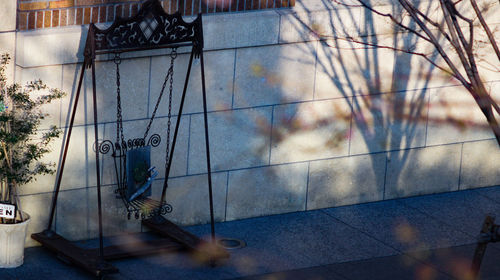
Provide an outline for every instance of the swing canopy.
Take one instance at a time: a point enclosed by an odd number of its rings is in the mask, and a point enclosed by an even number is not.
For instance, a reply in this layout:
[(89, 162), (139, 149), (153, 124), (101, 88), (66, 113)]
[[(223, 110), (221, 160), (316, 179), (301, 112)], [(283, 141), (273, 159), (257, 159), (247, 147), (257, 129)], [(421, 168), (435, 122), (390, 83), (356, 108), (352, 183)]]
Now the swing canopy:
[(186, 46), (192, 46), (196, 57), (199, 57), (203, 48), (203, 34), (201, 18), (200, 16), (190, 23), (185, 23), (179, 11), (171, 15), (165, 13), (159, 1), (146, 1), (136, 15), (130, 18), (125, 19), (118, 17), (111, 26), (103, 30), (92, 24), (90, 26), (85, 48), (85, 61), (87, 66), (90, 67), (90, 60), (95, 58), (95, 54), (101, 54), (132, 51), (146, 50), (160, 48), (168, 48)]

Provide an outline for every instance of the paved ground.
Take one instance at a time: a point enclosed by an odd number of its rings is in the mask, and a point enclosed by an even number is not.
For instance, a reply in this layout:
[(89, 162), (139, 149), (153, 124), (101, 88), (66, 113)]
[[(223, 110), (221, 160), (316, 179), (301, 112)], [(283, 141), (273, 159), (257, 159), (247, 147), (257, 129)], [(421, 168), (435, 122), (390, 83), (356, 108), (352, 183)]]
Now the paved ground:
[[(443, 279), (469, 279), (467, 273), (475, 247), (475, 240), (487, 212), (500, 215), (500, 186), (494, 187), (357, 205), (249, 219), (216, 224), (217, 235), (242, 239), (248, 244), (245, 248), (231, 250), (231, 256), (227, 263), (214, 268), (201, 265), (186, 253), (167, 254), (120, 260), (112, 262), (120, 271), (106, 279), (243, 279), (247, 280), (316, 279), (416, 279), (420, 280)], [(84, 272), (60, 261), (50, 253), (40, 248), (28, 248), (26, 252), (24, 266), (14, 269), (0, 269), (0, 279), (93, 279)], [(481, 279), (500, 279), (500, 242), (488, 245), (481, 269)], [(188, 230), (200, 236), (206, 236), (209, 232), (209, 225), (188, 227)]]

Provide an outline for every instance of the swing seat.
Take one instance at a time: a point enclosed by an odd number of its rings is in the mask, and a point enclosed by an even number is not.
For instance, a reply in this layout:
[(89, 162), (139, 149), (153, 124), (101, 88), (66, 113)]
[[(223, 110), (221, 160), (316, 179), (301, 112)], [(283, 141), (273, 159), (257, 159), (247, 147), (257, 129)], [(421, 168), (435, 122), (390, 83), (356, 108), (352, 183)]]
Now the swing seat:
[(151, 196), (151, 189), (147, 187), (150, 186), (154, 177), (156, 177), (158, 173), (150, 172), (156, 167), (151, 167), (151, 146), (145, 146), (126, 150), (126, 179), (125, 183), (126, 191), (126, 198), (128, 202), (130, 202), (141, 195), (146, 196)]
[[(132, 139), (127, 141), (128, 144), (119, 145), (118, 143), (112, 143), (109, 139), (98, 144), (98, 151), (102, 154), (106, 154), (112, 151), (111, 156), (112, 157), (118, 182), (118, 186), (115, 190), (116, 198), (121, 199), (123, 202), (127, 211), (127, 218), (144, 219), (159, 215), (163, 215), (172, 212), (172, 206), (164, 201), (163, 202), (146, 197), (151, 194), (150, 186), (153, 180), (158, 174), (154, 167), (150, 167), (149, 153), (151, 148), (159, 146), (161, 139), (158, 134), (153, 134), (147, 142), (142, 139)], [(134, 163), (144, 161), (146, 173), (140, 175), (134, 174)], [(127, 183), (134, 180), (141, 181), (137, 188), (133, 183)], [(124, 168), (125, 161), (127, 163)], [(143, 173), (139, 171), (135, 173)]]

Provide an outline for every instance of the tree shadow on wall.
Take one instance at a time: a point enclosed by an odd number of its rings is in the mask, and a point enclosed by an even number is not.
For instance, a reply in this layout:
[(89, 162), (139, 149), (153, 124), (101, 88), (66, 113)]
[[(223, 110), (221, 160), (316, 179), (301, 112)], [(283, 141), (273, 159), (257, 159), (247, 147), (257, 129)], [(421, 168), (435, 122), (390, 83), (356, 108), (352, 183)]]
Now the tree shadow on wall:
[[(330, 133), (321, 135), (330, 138), (313, 148), (317, 150), (317, 159), (336, 157), (361, 155), (337, 162), (339, 166), (328, 165), (328, 161), (312, 163), (309, 184), (308, 209), (357, 203), (425, 193), (425, 190), (418, 190), (418, 181), (413, 185), (401, 186), (400, 178), (406, 182), (412, 177), (406, 170), (415, 167), (414, 173), (422, 175), (439, 175), (426, 166), (412, 166), (420, 158), (413, 148), (424, 147), (426, 143), (429, 89), (436, 80), (447, 78), (428, 62), (417, 57), (388, 48), (378, 48), (373, 46), (384, 45), (405, 50), (411, 50), (419, 47), (420, 40), (414, 35), (402, 31), (392, 24), (362, 8), (348, 8), (333, 4), (328, 0), (322, 0), (323, 11), (312, 11), (300, 1), (295, 5), (305, 11), (285, 16), (285, 21), (295, 29), (295, 40), (318, 40), (318, 44), (297, 44), (304, 54), (316, 55), (316, 70), (314, 98), (316, 104), (326, 104), (315, 108), (299, 108), (290, 116), (273, 124), (273, 145), (279, 145), (307, 131), (319, 131), (326, 128)], [(444, 155), (435, 162), (444, 169), (455, 168)], [(402, 8), (397, 5), (383, 7), (394, 15), (403, 16)], [(432, 13), (434, 6), (423, 2), (421, 12)], [(347, 152), (329, 153), (343, 146), (347, 147)], [(435, 52), (431, 59), (438, 58)], [(366, 165), (368, 159), (372, 164)], [(325, 114), (325, 110), (333, 111)]]

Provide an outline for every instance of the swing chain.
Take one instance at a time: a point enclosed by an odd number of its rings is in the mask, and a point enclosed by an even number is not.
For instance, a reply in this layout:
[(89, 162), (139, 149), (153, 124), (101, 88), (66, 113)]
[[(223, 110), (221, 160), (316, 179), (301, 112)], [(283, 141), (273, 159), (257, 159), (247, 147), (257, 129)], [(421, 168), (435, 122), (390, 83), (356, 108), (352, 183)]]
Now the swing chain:
[[(119, 145), (121, 146), (125, 145), (124, 135), (123, 131), (122, 118), (121, 97), (120, 82), (120, 78), (119, 65), (121, 64), (121, 60), (120, 53), (116, 52), (118, 53), (115, 53), (114, 62), (116, 66), (116, 74), (117, 96), (117, 132), (116, 141), (121, 144)], [(119, 142), (121, 139), (121, 143)]]
[[(172, 72), (171, 73), (171, 77), (169, 87), (170, 94), (169, 95), (168, 116), (167, 130), (166, 147), (165, 169), (166, 170), (169, 163), (170, 144), (171, 124), (172, 99), (173, 85), (173, 63), (177, 55), (177, 53), (175, 47), (172, 51), (171, 58), (171, 64), (170, 68)], [(169, 178), (165, 178), (166, 182)], [(180, 118), (180, 116), (177, 117)]]
[[(171, 54), (170, 53), (171, 59), (171, 61), (170, 66), (164, 80), (160, 93), (159, 97), (157, 101), (150, 120), (148, 124), (145, 132), (143, 138), (145, 142), (155, 116), (161, 100), (168, 81), (170, 82), (169, 95), (169, 115), (170, 117), (171, 108), (171, 104), (173, 88), (172, 85), (173, 81), (174, 61), (175, 60), (177, 56), (177, 52), (176, 48), (173, 48)], [(167, 136), (167, 142), (169, 138)], [(168, 125), (170, 126), (170, 121)]]
[[(169, 89), (170, 93), (169, 98), (169, 106), (168, 115), (167, 134), (166, 147), (165, 168), (165, 175), (163, 191), (162, 195), (161, 202), (164, 203), (164, 199), (165, 191), (168, 187), (168, 178), (167, 173), (168, 167), (170, 163), (170, 145), (171, 123), (171, 119), (172, 99), (173, 83), (173, 79), (171, 79), (170, 82)], [(177, 57), (177, 53), (175, 48), (173, 51), (171, 55), (172, 61)], [(179, 114), (178, 118), (182, 117)], [(168, 205), (170, 204), (166, 204), (164, 205)], [(171, 212), (171, 207), (170, 210)]]

